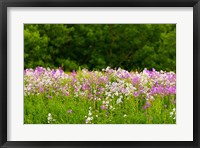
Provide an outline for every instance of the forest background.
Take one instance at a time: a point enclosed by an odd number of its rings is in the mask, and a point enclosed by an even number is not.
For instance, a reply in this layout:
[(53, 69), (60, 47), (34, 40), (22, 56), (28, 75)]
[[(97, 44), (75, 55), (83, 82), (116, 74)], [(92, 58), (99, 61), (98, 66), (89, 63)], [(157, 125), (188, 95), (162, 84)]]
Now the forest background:
[(91, 70), (100, 70), (108, 66), (112, 68), (121, 68), (130, 71), (141, 71), (145, 68), (150, 69), (154, 68), (157, 70), (172, 71), (176, 72), (176, 24), (24, 24), (24, 68), (34, 68), (38, 66), (53, 68), (61, 67), (65, 71), (71, 71), (85, 68)]

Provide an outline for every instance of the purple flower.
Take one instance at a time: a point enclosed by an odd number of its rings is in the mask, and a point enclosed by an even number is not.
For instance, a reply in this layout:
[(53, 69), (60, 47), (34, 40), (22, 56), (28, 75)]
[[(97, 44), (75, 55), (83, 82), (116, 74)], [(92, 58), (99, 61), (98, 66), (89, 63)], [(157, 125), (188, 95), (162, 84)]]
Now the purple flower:
[(106, 110), (106, 109), (105, 105), (102, 105), (101, 108), (102, 110)]
[(75, 76), (76, 75), (76, 71), (74, 69), (72, 72), (72, 76)]
[(39, 89), (39, 93), (43, 93), (44, 91), (44, 90), (41, 86)]
[(134, 95), (134, 97), (138, 97), (140, 94), (140, 92), (135, 92)]
[(72, 114), (72, 109), (69, 109), (67, 112), (67, 113)]
[(99, 90), (96, 94), (96, 95), (100, 95), (101, 93)]
[(78, 81), (77, 80), (76, 78), (73, 78), (73, 81), (74, 83)]
[(39, 73), (43, 71), (43, 68), (39, 66), (38, 67), (37, 66), (35, 70), (39, 72)]
[(149, 108), (151, 104), (149, 104), (151, 103), (147, 101), (145, 105), (144, 107), (143, 105), (143, 109), (145, 109)]
[(62, 67), (59, 67), (60, 74), (61, 73), (65, 72), (64, 71), (63, 72)]
[(91, 98), (93, 95), (92, 94), (88, 94), (88, 98)]
[(48, 98), (51, 99), (52, 99), (52, 96), (49, 95)]
[(66, 92), (66, 96), (69, 96), (69, 92)]
[(139, 79), (138, 75), (137, 77), (133, 78), (132, 81), (132, 82), (134, 85), (138, 83)]
[(55, 70), (52, 70), (51, 75), (52, 78), (53, 76), (53, 79), (56, 72)]
[(103, 88), (101, 87), (97, 89), (100, 91), (103, 91)]
[(127, 91), (124, 87), (122, 88), (121, 89), (121, 93), (125, 94)]
[(153, 86), (151, 92), (152, 95), (157, 93), (157, 87)]
[(84, 83), (83, 83), (81, 88), (83, 89), (81, 90), (86, 90), (87, 88), (86, 84)]

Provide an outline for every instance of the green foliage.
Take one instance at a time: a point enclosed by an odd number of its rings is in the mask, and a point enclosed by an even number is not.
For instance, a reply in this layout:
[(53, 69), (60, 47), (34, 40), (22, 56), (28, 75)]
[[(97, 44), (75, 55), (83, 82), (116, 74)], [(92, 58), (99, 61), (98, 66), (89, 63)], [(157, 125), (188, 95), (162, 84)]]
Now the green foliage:
[[(156, 97), (154, 102), (152, 101), (151, 107), (147, 109), (143, 109), (142, 107), (145, 103), (145, 100), (141, 98), (136, 98), (138, 99), (132, 97), (126, 98), (124, 103), (117, 105), (115, 103), (113, 104), (114, 110), (102, 110), (101, 108), (102, 102), (97, 100), (95, 104), (93, 100), (85, 98), (77, 98), (62, 96), (54, 96), (50, 99), (42, 95), (34, 96), (28, 95), (30, 96), (25, 96), (25, 109), (24, 124), (48, 124), (48, 114), (51, 113), (54, 120), (56, 121), (52, 121), (51, 124), (86, 124), (86, 116), (88, 116), (89, 108), (92, 107), (91, 111), (93, 119), (91, 123), (98, 124), (174, 124), (177, 122), (170, 116), (170, 112), (172, 112), (176, 105), (171, 103), (168, 97), (164, 98), (161, 96)], [(69, 110), (73, 110), (70, 114)]]
[(76, 70), (80, 67), (90, 69), (88, 70), (101, 69), (109, 66), (113, 68), (118, 67), (129, 70), (138, 70), (146, 68), (150, 69), (154, 68), (157, 70), (176, 71), (176, 24), (66, 24), (24, 24), (24, 54), (25, 68), (34, 68), (38, 66), (54, 68), (55, 67), (61, 67), (66, 71)]

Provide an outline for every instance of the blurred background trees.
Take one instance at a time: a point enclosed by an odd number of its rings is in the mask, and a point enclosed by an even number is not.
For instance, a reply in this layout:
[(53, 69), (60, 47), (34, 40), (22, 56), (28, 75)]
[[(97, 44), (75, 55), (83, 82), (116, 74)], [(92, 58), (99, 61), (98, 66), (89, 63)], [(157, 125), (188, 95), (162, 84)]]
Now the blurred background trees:
[(79, 69), (86, 68), (90, 70), (99, 70), (108, 66), (112, 68), (116, 68), (120, 67), (129, 71), (142, 70), (145, 68), (150, 69), (154, 68), (157, 70), (176, 71), (176, 24), (24, 24), (24, 68), (34, 68), (38, 66), (54, 68), (62, 67), (66, 71), (78, 70)]

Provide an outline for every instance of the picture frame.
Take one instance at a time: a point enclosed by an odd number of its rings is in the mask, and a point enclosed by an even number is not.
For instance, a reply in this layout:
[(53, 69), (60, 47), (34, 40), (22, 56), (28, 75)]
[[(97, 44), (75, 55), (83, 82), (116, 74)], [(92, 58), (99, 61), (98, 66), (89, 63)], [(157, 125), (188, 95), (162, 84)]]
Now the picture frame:
[[(199, 89), (200, 81), (199, 77), (200, 73), (200, 37), (200, 4), (199, 0), (140, 0), (94, 0), (31, 0), (1, 0), (0, 5), (0, 21), (1, 19), (0, 28), (0, 91), (0, 103), (1, 107), (0, 114), (0, 145), (2, 148), (19, 147), (83, 147), (141, 147), (145, 148), (150, 147), (186, 147), (190, 148), (195, 147), (200, 147), (200, 112)], [(116, 8), (125, 7), (193, 7), (193, 141), (7, 141), (7, 126), (8, 122), (7, 115), (7, 110), (9, 109), (7, 106), (7, 100), (8, 96), (7, 91), (8, 82), (7, 75), (8, 66), (7, 57), (7, 7), (118, 7)]]

